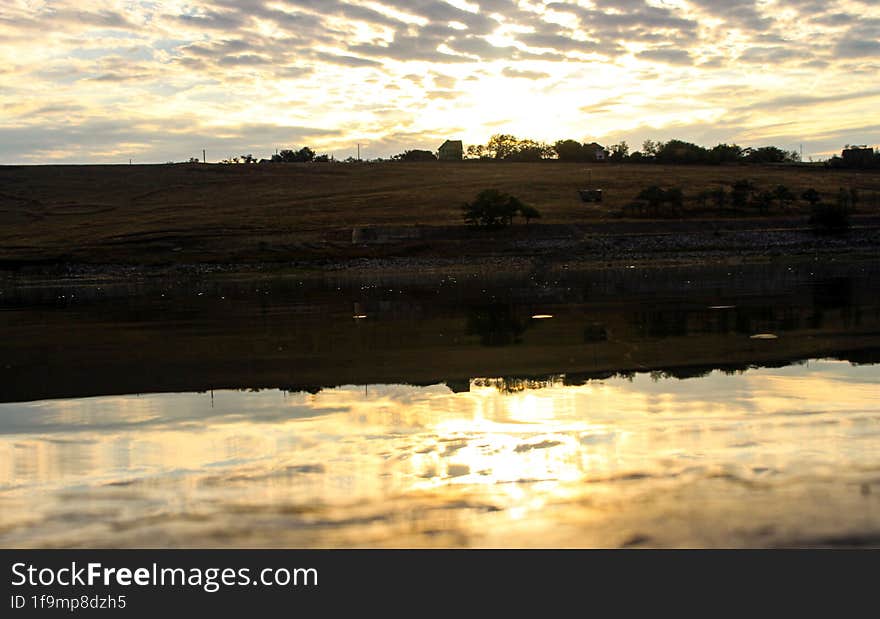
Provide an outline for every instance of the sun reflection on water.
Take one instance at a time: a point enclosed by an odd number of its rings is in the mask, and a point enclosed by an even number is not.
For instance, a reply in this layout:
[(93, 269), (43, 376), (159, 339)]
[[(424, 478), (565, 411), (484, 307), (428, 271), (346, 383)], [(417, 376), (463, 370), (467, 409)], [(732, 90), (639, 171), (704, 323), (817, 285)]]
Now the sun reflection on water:
[[(839, 513), (857, 514), (866, 500), (876, 502), (880, 465), (877, 367), (826, 361), (682, 381), (641, 375), (567, 386), (564, 377), (532, 382), (479, 379), (457, 393), (445, 385), (422, 387), (399, 385), (345, 386), (310, 394), (275, 391), (129, 396), (0, 405), (0, 542), (3, 546), (80, 545), (552, 545), (620, 545), (634, 535), (660, 545), (774, 543), (839, 527), (880, 527), (873, 513), (848, 520)], [(817, 531), (800, 531), (802, 511), (807, 509)], [(756, 538), (757, 531), (775, 531), (769, 538)]]

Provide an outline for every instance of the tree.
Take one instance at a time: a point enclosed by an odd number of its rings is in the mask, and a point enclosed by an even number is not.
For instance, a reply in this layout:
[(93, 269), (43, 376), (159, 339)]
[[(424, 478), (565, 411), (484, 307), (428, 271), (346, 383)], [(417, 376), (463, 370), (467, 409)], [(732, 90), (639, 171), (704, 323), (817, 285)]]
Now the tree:
[(613, 145), (609, 148), (610, 152), (610, 160), (618, 162), (625, 161), (629, 154), (629, 145), (624, 141), (622, 141), (617, 144)]
[(522, 204), (519, 209), (519, 214), (526, 219), (526, 223), (529, 224), (531, 219), (537, 219), (541, 217), (540, 212), (535, 208), (529, 205)]
[(472, 159), (478, 159), (489, 158), (485, 151), (485, 147), (482, 145), (469, 145), (466, 151), (467, 158)]
[(681, 163), (688, 164), (703, 163), (708, 161), (708, 151), (704, 148), (695, 144), (679, 140), (671, 140), (659, 146), (655, 156), (658, 162), (665, 163)]
[(536, 161), (554, 156), (554, 149), (543, 142), (539, 142), (529, 139), (521, 139), (509, 134), (496, 134), (491, 137), (485, 146), (469, 146), (467, 152), (469, 158), (478, 158), (483, 159), (488, 158), (513, 161)]
[(646, 203), (651, 212), (656, 215), (658, 212), (665, 199), (665, 191), (661, 188), (659, 186), (653, 185), (642, 190), (637, 196), (637, 200), (640, 200)]
[(735, 144), (730, 145), (723, 143), (715, 146), (709, 152), (709, 162), (715, 164), (734, 163), (741, 160), (743, 153), (743, 149), (739, 146)]
[(753, 163), (774, 163), (795, 162), (799, 160), (797, 153), (785, 151), (775, 146), (767, 146), (754, 149), (747, 149), (744, 152), (746, 161)]
[(487, 153), (496, 159), (506, 159), (518, 150), (519, 141), (515, 136), (508, 134), (497, 134), (491, 136), (486, 146)]
[(533, 207), (524, 204), (517, 198), (496, 189), (486, 189), (479, 193), (473, 202), (465, 203), (462, 208), (464, 220), (469, 225), (477, 227), (498, 228), (512, 224), (514, 217), (518, 214), (526, 218), (527, 222), (531, 219), (540, 217), (540, 213)]
[(310, 162), (314, 160), (316, 154), (310, 147), (304, 147), (295, 153), (295, 161), (300, 162)]
[(519, 140), (516, 145), (513, 151), (504, 158), (512, 161), (529, 162), (539, 161), (547, 156), (548, 150), (552, 155), (552, 149), (545, 144), (531, 140)]
[(310, 147), (304, 147), (297, 151), (289, 149), (282, 150), (277, 154), (272, 156), (272, 162), (278, 162), (292, 163), (295, 162), (310, 162), (314, 160), (315, 156), (315, 152)]
[(656, 157), (659, 151), (663, 148), (664, 144), (658, 141), (645, 140), (642, 146), (642, 150), (645, 156), (650, 157)]
[(556, 141), (553, 147), (557, 156), (561, 161), (572, 162), (583, 161), (583, 148), (580, 142), (570, 139)]
[(396, 160), (409, 162), (426, 161), (434, 161), (438, 158), (431, 151), (423, 150), (406, 150), (406, 151), (392, 157), (392, 159)]

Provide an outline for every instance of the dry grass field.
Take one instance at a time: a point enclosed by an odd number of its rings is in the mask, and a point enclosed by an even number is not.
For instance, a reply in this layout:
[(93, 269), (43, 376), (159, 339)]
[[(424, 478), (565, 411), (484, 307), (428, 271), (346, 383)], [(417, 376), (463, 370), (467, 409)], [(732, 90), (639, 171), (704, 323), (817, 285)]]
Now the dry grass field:
[[(461, 225), (460, 205), (485, 188), (496, 188), (513, 194), (542, 211), (541, 223), (585, 223), (620, 218), (623, 209), (646, 185), (681, 186), (686, 196), (684, 219), (695, 220), (732, 216), (698, 209), (695, 197), (699, 192), (746, 178), (764, 190), (784, 183), (798, 195), (811, 186), (832, 200), (840, 187), (861, 191), (863, 212), (879, 212), (880, 173), (801, 167), (748, 166), (716, 167), (543, 163), (523, 164), (474, 162), (448, 163), (386, 163), (371, 164), (169, 165), (133, 166), (0, 166), (0, 260), (3, 264), (64, 262), (161, 264), (179, 262), (237, 262), (333, 254), (327, 242), (347, 238), (354, 226)], [(606, 199), (601, 205), (585, 205), (578, 200), (577, 189), (587, 186), (588, 170), (592, 170), (592, 186), (603, 188)], [(785, 213), (776, 210), (769, 215), (802, 217), (807, 207), (801, 200)]]

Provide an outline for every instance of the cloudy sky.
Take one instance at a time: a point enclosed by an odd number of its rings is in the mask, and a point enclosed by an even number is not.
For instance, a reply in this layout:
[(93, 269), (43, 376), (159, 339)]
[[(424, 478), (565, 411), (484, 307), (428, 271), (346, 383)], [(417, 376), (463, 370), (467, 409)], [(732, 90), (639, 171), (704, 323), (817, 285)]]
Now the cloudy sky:
[(359, 141), (367, 157), (388, 156), (407, 148), (435, 149), (447, 137), (478, 144), (499, 131), (547, 141), (570, 138), (610, 143), (624, 139), (637, 149), (644, 139), (681, 138), (707, 145), (730, 140), (745, 146), (773, 144), (794, 150), (803, 144), (806, 157), (823, 158), (848, 143), (880, 145), (880, 1), (863, 0), (341, 0), (1, 0), (0, 15), (0, 163), (181, 161), (207, 150), (209, 161), (244, 153), (267, 156), (277, 148), (306, 145), (342, 158), (353, 154)]

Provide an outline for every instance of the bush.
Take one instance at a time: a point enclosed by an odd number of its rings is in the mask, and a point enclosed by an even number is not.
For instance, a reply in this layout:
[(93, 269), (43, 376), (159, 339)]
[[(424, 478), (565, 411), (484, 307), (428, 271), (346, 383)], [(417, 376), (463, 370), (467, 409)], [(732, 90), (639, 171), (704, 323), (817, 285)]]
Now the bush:
[(537, 219), (541, 217), (540, 212), (535, 208), (529, 205), (524, 205), (524, 204), (520, 206), (519, 213), (521, 216), (525, 218), (527, 223), (532, 219)]
[(840, 204), (818, 203), (813, 205), (809, 221), (810, 225), (815, 233), (822, 234), (838, 233), (847, 231), (850, 227), (850, 211), (845, 204)]
[(469, 225), (477, 227), (498, 228), (512, 224), (514, 216), (521, 215), (528, 220), (540, 217), (540, 213), (535, 208), (521, 202), (518, 198), (494, 189), (488, 189), (479, 193), (473, 202), (464, 204), (462, 208), (464, 220)]
[(438, 159), (431, 151), (423, 150), (407, 150), (391, 158), (394, 160), (413, 162), (434, 161)]
[(742, 179), (733, 183), (730, 195), (731, 201), (734, 208), (741, 209), (745, 208), (748, 204), (756, 188), (754, 184), (747, 179)]
[(813, 208), (820, 203), (821, 199), (821, 195), (814, 188), (810, 188), (802, 193), (802, 199), (809, 203)]
[(659, 215), (664, 206), (668, 206), (668, 213), (680, 211), (683, 206), (684, 198), (683, 192), (680, 188), (674, 187), (667, 190), (655, 185), (644, 189), (636, 196), (636, 200), (646, 204), (650, 212), (655, 215)]

